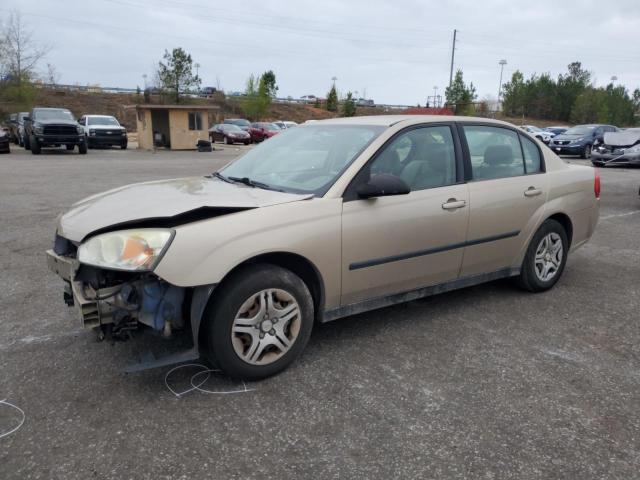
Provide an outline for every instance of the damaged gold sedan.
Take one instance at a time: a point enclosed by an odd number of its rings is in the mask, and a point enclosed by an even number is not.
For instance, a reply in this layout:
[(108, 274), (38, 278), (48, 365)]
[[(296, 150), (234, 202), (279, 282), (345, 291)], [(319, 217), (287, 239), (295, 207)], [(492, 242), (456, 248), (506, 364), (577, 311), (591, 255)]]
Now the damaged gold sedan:
[(127, 337), (145, 328), (169, 336), (186, 331), (193, 347), (170, 356), (132, 365), (130, 371), (195, 360), (203, 356), (231, 376), (256, 379), (279, 373), (302, 353), (315, 322), (326, 322), (357, 313), (505, 277), (514, 277), (523, 288), (533, 292), (548, 290), (560, 279), (569, 253), (588, 241), (598, 220), (600, 185), (596, 169), (567, 164), (526, 133), (507, 123), (483, 119), (455, 117), (385, 116), (318, 121), (291, 129), (258, 146), (219, 171), (204, 177), (150, 182), (123, 187), (82, 200), (59, 218), (53, 249), (47, 252), (49, 267), (65, 280), (65, 303), (76, 306), (85, 326), (98, 329), (101, 335)]

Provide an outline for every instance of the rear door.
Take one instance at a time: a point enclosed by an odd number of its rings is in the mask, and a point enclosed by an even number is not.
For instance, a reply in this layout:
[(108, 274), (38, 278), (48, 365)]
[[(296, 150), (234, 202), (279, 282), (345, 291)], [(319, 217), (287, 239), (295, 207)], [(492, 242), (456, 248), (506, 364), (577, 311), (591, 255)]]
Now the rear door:
[[(342, 304), (345, 305), (457, 279), (461, 265), (469, 213), (467, 187), (464, 183), (462, 159), (454, 124), (420, 126), (401, 132), (378, 152), (356, 177), (345, 193), (342, 222)], [(354, 192), (361, 183), (366, 183), (371, 176), (384, 173), (399, 176), (411, 187), (410, 194), (360, 200)]]
[(461, 273), (461, 277), (496, 272), (511, 267), (541, 216), (548, 192), (548, 187), (540, 148), (536, 142), (510, 128), (492, 125), (461, 124), (459, 128), (466, 152), (466, 165), (471, 174), (468, 184), (470, 209), (469, 225)]

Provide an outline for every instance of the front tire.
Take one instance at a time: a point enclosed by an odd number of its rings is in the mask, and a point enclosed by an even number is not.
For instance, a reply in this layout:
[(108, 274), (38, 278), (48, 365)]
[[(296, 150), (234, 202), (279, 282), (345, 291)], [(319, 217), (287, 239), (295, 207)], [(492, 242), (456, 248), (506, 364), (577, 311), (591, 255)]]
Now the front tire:
[(30, 149), (32, 153), (32, 154), (37, 155), (41, 153), (41, 148), (37, 140), (34, 136), (31, 136), (29, 141)]
[(312, 298), (306, 285), (299, 277), (290, 271), (274, 265), (260, 264), (241, 268), (225, 281), (209, 303), (203, 317), (203, 342), (206, 358), (231, 377), (249, 379), (261, 379), (281, 372), (300, 356), (309, 339), (313, 325), (314, 311)]
[(79, 143), (78, 146), (79, 154), (87, 154), (88, 146), (87, 148), (87, 143)]
[(120, 146), (122, 150), (126, 150), (128, 146), (128, 142), (126, 141), (124, 142), (122, 142), (122, 144)]
[(547, 219), (540, 227), (531, 240), (521, 268), (521, 272), (517, 280), (520, 287), (531, 292), (540, 292), (545, 291), (553, 287), (562, 275), (566, 263), (569, 246), (567, 234), (563, 226), (558, 222), (552, 219)]
[(584, 159), (589, 159), (591, 158), (592, 146), (590, 145), (586, 145), (581, 155), (581, 158)]

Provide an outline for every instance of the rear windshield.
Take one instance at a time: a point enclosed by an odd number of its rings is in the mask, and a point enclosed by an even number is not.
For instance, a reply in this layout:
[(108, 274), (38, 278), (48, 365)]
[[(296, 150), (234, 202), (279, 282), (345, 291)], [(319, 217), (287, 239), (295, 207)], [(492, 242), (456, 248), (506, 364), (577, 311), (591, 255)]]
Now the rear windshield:
[(223, 122), (226, 124), (232, 124), (240, 126), (249, 126), (250, 124), (249, 120), (243, 119), (228, 119)]

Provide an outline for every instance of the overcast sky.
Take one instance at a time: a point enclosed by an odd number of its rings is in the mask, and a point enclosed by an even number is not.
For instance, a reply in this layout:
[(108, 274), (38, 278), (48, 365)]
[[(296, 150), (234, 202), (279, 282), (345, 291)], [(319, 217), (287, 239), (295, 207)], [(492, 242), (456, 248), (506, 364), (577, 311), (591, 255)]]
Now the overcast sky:
[(37, 41), (52, 46), (46, 61), (54, 64), (60, 76), (60, 83), (98, 84), (102, 86), (129, 87), (144, 86), (143, 73), (151, 77), (165, 49), (181, 46), (199, 63), (203, 86), (216, 86), (217, 80), (225, 91), (243, 90), (247, 76), (270, 69), (276, 73), (280, 96), (325, 95), (335, 75), (340, 92), (355, 91), (380, 103), (424, 104), (436, 85), (442, 94), (448, 82), (453, 28), (459, 29), (455, 67), (463, 69), (465, 80), (475, 83), (480, 98), (497, 95), (500, 74), (499, 59), (506, 59), (505, 82), (517, 68), (526, 74), (549, 72), (555, 77), (566, 70), (566, 64), (578, 60), (594, 74), (597, 85), (605, 85), (614, 75), (631, 90), (640, 85), (640, 0), (579, 1), (459, 0), (455, 1), (401, 0), (390, 1), (374, 0), (234, 0), (4, 0), (0, 9), (4, 18), (12, 8), (19, 11)]

